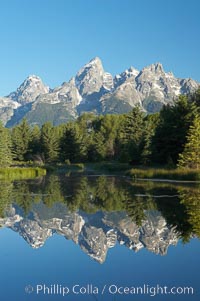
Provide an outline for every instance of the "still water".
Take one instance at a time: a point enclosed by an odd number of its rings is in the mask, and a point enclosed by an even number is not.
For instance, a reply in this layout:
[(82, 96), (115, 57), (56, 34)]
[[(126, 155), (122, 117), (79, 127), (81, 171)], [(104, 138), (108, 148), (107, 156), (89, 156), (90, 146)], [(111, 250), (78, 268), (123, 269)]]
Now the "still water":
[(123, 300), (127, 301), (142, 300), (171, 301), (182, 300), (195, 301), (200, 300), (200, 258), (199, 254), (200, 220), (200, 187), (193, 185), (172, 184), (145, 182), (130, 182), (127, 178), (110, 176), (82, 176), (74, 174), (62, 176), (52, 175), (36, 180), (9, 182), (1, 182), (0, 199), (0, 265), (1, 269), (0, 278), (0, 301), (62, 301)]

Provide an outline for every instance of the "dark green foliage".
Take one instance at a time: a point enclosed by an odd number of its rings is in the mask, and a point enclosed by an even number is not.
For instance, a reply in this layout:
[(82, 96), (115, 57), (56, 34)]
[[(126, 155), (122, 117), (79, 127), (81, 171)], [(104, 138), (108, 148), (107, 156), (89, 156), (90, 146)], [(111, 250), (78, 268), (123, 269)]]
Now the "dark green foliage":
[(131, 112), (124, 116), (124, 120), (122, 124), (122, 129), (121, 127), (119, 135), (120, 149), (120, 160), (124, 162), (129, 162), (133, 164), (139, 164), (141, 160), (141, 147), (142, 139), (144, 131), (144, 115), (137, 106)]
[(45, 160), (45, 162), (54, 162), (58, 160), (59, 152), (59, 136), (57, 128), (52, 126), (51, 122), (47, 122), (42, 126), (41, 131), (41, 141), (40, 139), (41, 145), (41, 150), (44, 156)]
[(85, 152), (86, 146), (83, 142), (83, 136), (81, 133), (79, 126), (75, 123), (69, 123), (66, 127), (62, 138), (61, 139), (60, 147), (61, 149), (61, 157), (62, 161), (70, 160), (68, 161), (70, 162), (77, 162), (84, 161)]
[(159, 122), (159, 113), (154, 113), (156, 114), (147, 115), (144, 120), (144, 129), (141, 144), (141, 162), (143, 165), (147, 165), (151, 163), (152, 149), (151, 145), (152, 139), (155, 134), (155, 132)]
[(199, 109), (200, 107), (200, 87), (197, 91), (192, 94), (188, 96), (190, 104), (191, 103), (195, 103), (195, 104)]
[(122, 122), (123, 118), (119, 115), (104, 115), (106, 116), (102, 117), (99, 131), (101, 132), (103, 136), (102, 143), (104, 140), (105, 154), (105, 159), (112, 159), (117, 157), (117, 153), (118, 149), (117, 140), (120, 129), (122, 125)]
[(38, 154), (41, 153), (41, 143), (40, 138), (41, 138), (40, 136), (41, 132), (40, 134), (40, 129), (38, 125), (35, 125), (31, 130), (31, 138), (32, 138), (29, 144), (30, 151), (34, 156), (34, 154)]
[(186, 135), (189, 128), (197, 112), (197, 108), (195, 104), (188, 101), (188, 96), (180, 96), (177, 102), (174, 106), (164, 106), (160, 113), (160, 120), (158, 125), (156, 129), (154, 137), (152, 139), (152, 161), (156, 163), (163, 164), (176, 164), (178, 159), (179, 154), (183, 152), (183, 149), (186, 142)]
[(11, 135), (12, 137), (12, 150), (14, 157), (14, 159), (21, 161), (25, 161), (27, 159), (30, 152), (30, 150), (29, 145), (32, 138), (31, 135), (31, 130), (29, 125), (26, 119), (23, 119), (21, 123), (12, 129)]
[(179, 153), (178, 167), (183, 168), (185, 168), (200, 169), (200, 116), (196, 116), (193, 122), (188, 131), (187, 137), (187, 141), (184, 148), (183, 153)]
[(99, 161), (105, 160), (104, 159), (106, 155), (106, 152), (105, 139), (102, 133), (100, 132), (96, 132), (98, 133), (93, 133), (90, 145), (89, 144), (87, 155), (88, 161), (94, 162)]
[(10, 134), (8, 130), (9, 129), (4, 128), (0, 122), (0, 167), (5, 167), (9, 166), (12, 162), (11, 144), (11, 139)]

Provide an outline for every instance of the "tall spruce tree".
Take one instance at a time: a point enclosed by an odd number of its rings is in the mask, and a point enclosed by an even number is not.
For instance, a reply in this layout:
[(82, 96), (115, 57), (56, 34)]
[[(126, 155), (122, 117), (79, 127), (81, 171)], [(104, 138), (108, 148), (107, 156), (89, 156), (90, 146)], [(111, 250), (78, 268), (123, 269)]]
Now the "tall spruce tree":
[(30, 150), (33, 155), (36, 154), (40, 154), (41, 152), (41, 143), (40, 138), (41, 134), (40, 129), (38, 125), (35, 125), (31, 130), (31, 137), (30, 146)]
[(124, 121), (122, 125), (122, 128), (119, 134), (120, 136), (120, 156), (122, 161), (129, 162), (136, 164), (139, 164), (141, 160), (141, 145), (144, 128), (144, 113), (137, 107), (135, 107), (131, 112), (125, 115)]
[(152, 162), (151, 161), (152, 149), (152, 144), (151, 146), (152, 139), (155, 134), (156, 128), (158, 126), (159, 120), (159, 113), (156, 113), (148, 115), (145, 117), (144, 126), (144, 131), (142, 139), (141, 148), (141, 162), (143, 165), (147, 165)]
[(48, 162), (54, 162), (58, 160), (59, 152), (59, 138), (57, 128), (52, 126), (51, 122), (48, 122), (44, 123), (41, 129), (41, 150), (44, 156), (45, 161)]
[(64, 161), (68, 160), (71, 162), (78, 162), (83, 161), (84, 158), (86, 145), (83, 144), (82, 136), (79, 128), (78, 124), (74, 123), (69, 123), (66, 127), (64, 134), (61, 140), (60, 146), (61, 150), (61, 157), (62, 161)]
[(105, 139), (103, 135), (100, 131), (98, 131), (92, 135), (91, 143), (90, 144), (87, 148), (87, 154), (88, 160), (94, 162), (98, 161), (102, 161), (105, 159), (106, 151)]
[(183, 168), (189, 168), (200, 169), (200, 115), (196, 116), (193, 122), (188, 131), (187, 137), (186, 138), (187, 140), (184, 148), (183, 153), (179, 154), (178, 167)]
[(117, 154), (117, 142), (116, 144), (119, 129), (121, 125), (121, 119), (119, 115), (106, 115), (102, 117), (100, 128), (100, 132), (103, 136), (103, 138), (102, 142), (106, 143), (105, 144), (104, 146), (105, 150), (105, 159), (113, 159)]
[(30, 152), (29, 144), (31, 140), (31, 132), (30, 127), (26, 119), (23, 119), (21, 123), (12, 129), (12, 149), (14, 156), (15, 159), (21, 161), (23, 161), (27, 159), (28, 155)]
[(0, 167), (8, 167), (12, 162), (11, 141), (11, 139), (9, 130), (3, 127), (3, 126), (0, 122)]
[(152, 161), (156, 163), (163, 164), (167, 164), (171, 163), (176, 164), (180, 153), (182, 153), (186, 139), (187, 132), (194, 118), (197, 113), (197, 106), (189, 101), (187, 96), (180, 96), (178, 100), (174, 106), (164, 106), (160, 113), (159, 123), (156, 129), (155, 134), (152, 138)]

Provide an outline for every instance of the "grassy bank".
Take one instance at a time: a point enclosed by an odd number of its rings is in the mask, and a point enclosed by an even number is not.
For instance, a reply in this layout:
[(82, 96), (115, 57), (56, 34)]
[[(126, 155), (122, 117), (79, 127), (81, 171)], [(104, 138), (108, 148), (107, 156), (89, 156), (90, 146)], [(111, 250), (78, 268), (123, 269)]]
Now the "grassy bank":
[(200, 181), (200, 170), (184, 169), (174, 169), (154, 168), (133, 168), (126, 172), (127, 175), (132, 177), (134, 179), (161, 179), (168, 180), (187, 181)]
[(37, 177), (46, 175), (46, 169), (41, 168), (37, 167), (11, 167), (7, 168), (0, 168), (0, 179), (19, 180), (23, 179), (27, 179), (36, 178)]
[(109, 173), (121, 174), (129, 176), (133, 179), (155, 179), (164, 180), (185, 181), (200, 181), (200, 170), (192, 169), (175, 169), (157, 167), (155, 168), (143, 167), (131, 168), (131, 167), (128, 163), (108, 162), (100, 162), (98, 163), (90, 164), (86, 164), (85, 168), (89, 170), (100, 171), (100, 172)]
[(200, 170), (184, 169), (155, 168), (142, 167), (132, 168), (128, 163), (110, 162), (101, 162), (97, 163), (91, 163), (81, 164), (83, 163), (69, 164), (47, 165), (42, 168), (41, 167), (27, 166), (20, 166), (5, 168), (0, 168), (0, 180), (2, 179), (15, 180), (36, 178), (37, 177), (46, 175), (47, 172), (63, 173), (72, 172), (96, 173), (122, 175), (128, 176), (135, 180), (139, 179), (160, 180), (188, 181), (200, 181)]

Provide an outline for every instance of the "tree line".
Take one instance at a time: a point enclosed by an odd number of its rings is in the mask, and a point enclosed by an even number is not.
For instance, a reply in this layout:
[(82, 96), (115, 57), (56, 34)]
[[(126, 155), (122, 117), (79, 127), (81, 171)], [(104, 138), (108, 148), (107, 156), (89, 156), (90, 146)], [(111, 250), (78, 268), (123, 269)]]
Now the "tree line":
[(103, 115), (97, 116), (92, 113), (84, 113), (75, 121), (55, 126), (48, 121), (40, 128), (36, 125), (29, 125), (26, 119), (23, 119), (21, 123), (10, 129), (4, 127), (0, 123), (0, 167), (6, 167), (21, 161), (31, 161), (41, 164), (64, 162), (71, 163), (89, 162), (112, 161), (125, 162), (135, 165), (153, 165), (157, 164), (162, 165), (196, 168), (200, 168), (200, 89), (192, 95), (183, 96), (179, 96), (173, 106), (165, 105), (159, 113), (147, 115), (135, 106), (130, 113), (118, 115)]

